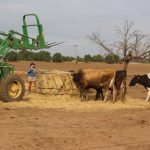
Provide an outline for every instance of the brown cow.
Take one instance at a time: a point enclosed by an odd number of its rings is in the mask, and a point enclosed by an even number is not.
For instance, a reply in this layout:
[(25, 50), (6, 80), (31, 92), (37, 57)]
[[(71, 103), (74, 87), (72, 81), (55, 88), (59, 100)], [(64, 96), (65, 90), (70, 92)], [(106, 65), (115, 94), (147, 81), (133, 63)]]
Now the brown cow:
[(97, 69), (83, 69), (85, 70), (80, 69), (79, 71), (72, 74), (75, 82), (79, 85), (82, 99), (84, 98), (87, 99), (87, 93), (89, 88), (92, 88), (97, 90), (96, 99), (98, 96), (99, 98), (100, 92), (103, 98), (102, 88), (103, 89), (105, 90), (105, 97), (104, 102), (106, 102), (110, 91), (110, 88), (113, 93), (113, 102), (115, 102), (116, 98), (116, 90), (118, 95), (119, 94), (121, 89), (125, 89), (124, 82), (126, 75), (126, 71), (124, 70), (117, 71), (110, 69), (103, 70)]
[(102, 92), (102, 88), (104, 88), (106, 92), (106, 95), (104, 101), (106, 101), (109, 93), (109, 87), (110, 89), (109, 83), (111, 83), (111, 79), (112, 81), (114, 75), (114, 71), (109, 69), (110, 70), (107, 70), (103, 71), (105, 70), (95, 69), (83, 69), (85, 70), (80, 69), (79, 71), (72, 74), (74, 78), (74, 81), (78, 84), (80, 88), (82, 100), (83, 98), (87, 99), (87, 92), (89, 88), (92, 88), (97, 90), (97, 95), (97, 97), (99, 93), (98, 92)]
[[(123, 70), (118, 70), (118, 71), (111, 69), (102, 70), (98, 69), (86, 69), (82, 70), (82, 69), (75, 73), (73, 73), (74, 81), (79, 85), (81, 93), (82, 98), (85, 91), (85, 95), (87, 95), (87, 91), (89, 88), (100, 89), (102, 88), (105, 89), (105, 97), (104, 101), (105, 103), (107, 99), (109, 94), (109, 90), (110, 88), (113, 93), (113, 102), (115, 102), (116, 98), (116, 92), (118, 96), (121, 90), (122, 97), (122, 101), (125, 96), (126, 92), (126, 82), (127, 70), (126, 72), (129, 63), (132, 59), (132, 52), (129, 52), (127, 56), (125, 57), (123, 65)], [(99, 94), (99, 90), (97, 90), (97, 95)]]

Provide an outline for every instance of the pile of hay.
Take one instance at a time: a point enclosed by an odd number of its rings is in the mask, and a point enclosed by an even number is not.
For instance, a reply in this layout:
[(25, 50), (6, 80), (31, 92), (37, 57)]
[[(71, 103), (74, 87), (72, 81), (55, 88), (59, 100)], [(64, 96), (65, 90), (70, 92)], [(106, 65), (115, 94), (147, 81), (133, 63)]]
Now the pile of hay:
[(45, 71), (41, 72), (40, 71), (37, 81), (38, 93), (42, 94), (55, 95), (77, 95), (79, 93), (78, 89), (75, 84), (73, 80), (73, 77), (72, 77), (70, 72), (67, 72), (56, 70), (48, 72)]

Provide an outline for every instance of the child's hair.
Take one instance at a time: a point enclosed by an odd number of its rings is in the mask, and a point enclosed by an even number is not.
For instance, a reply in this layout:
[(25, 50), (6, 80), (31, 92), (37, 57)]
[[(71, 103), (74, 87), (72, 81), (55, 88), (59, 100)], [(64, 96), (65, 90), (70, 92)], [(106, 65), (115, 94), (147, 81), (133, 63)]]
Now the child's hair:
[(31, 64), (30, 62), (30, 68), (32, 65), (36, 65), (35, 64), (33, 61)]

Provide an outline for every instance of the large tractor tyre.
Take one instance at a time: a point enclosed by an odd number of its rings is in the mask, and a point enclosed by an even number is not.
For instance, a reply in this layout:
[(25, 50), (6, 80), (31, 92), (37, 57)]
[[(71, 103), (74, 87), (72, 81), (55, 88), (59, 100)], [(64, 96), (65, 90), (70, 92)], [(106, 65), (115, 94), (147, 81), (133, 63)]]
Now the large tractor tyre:
[(0, 83), (0, 98), (5, 102), (18, 101), (22, 100), (23, 97), (25, 92), (25, 86), (24, 82), (21, 77), (20, 77), (16, 75), (8, 75), (2, 79)]

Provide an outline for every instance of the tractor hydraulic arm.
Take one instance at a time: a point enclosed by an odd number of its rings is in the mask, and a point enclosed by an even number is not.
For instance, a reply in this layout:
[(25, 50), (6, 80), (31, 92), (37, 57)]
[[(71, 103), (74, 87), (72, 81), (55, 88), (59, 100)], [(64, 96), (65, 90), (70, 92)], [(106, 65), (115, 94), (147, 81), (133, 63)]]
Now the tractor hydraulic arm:
[[(2, 36), (3, 38), (0, 37), (0, 59), (3, 59), (7, 53), (8, 53), (10, 49), (19, 50), (23, 50), (27, 49), (32, 50), (36, 50), (48, 48), (64, 43), (65, 42), (59, 42), (61, 43), (56, 42), (50, 43), (46, 43), (44, 37), (42, 24), (41, 24), (37, 15), (35, 14), (27, 14), (23, 16), (23, 23), (22, 27), (23, 31), (23, 34), (20, 33), (12, 30), (9, 31), (8, 34), (4, 33), (5, 32), (0, 32), (0, 36)], [(37, 27), (38, 31), (38, 33), (36, 37), (34, 38), (29, 37), (28, 35), (29, 35), (28, 31), (28, 27)], [(26, 18), (31, 16), (31, 17), (35, 17), (36, 23), (34, 24), (27, 24), (26, 22)]]
[(0, 39), (0, 59), (3, 59), (5, 56), (9, 51), (11, 47), (10, 39), (10, 35), (9, 34), (1, 33), (0, 34), (7, 37), (3, 38), (5, 39)]

